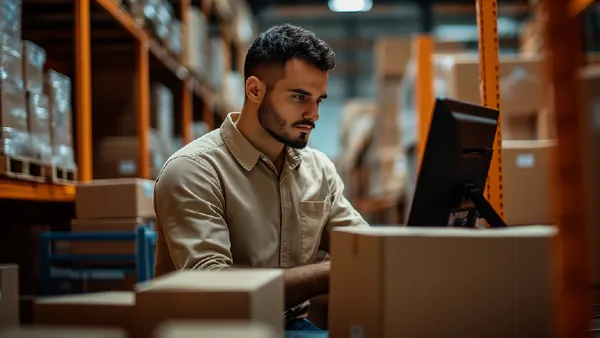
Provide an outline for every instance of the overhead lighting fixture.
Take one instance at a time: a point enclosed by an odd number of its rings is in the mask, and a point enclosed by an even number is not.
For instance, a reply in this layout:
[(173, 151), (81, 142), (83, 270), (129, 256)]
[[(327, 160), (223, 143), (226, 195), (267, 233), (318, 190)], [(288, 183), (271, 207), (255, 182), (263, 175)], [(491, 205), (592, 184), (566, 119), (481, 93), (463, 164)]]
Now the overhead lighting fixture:
[(372, 0), (329, 0), (328, 5), (329, 9), (334, 12), (365, 12), (370, 11), (373, 5)]

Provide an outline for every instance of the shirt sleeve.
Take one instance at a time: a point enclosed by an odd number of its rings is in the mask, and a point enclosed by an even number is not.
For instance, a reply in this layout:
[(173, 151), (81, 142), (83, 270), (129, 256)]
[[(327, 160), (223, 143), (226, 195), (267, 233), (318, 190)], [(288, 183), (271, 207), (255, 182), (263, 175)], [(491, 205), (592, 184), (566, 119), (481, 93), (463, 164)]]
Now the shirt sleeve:
[[(165, 166), (155, 185), (155, 209), (159, 230), (159, 242), (162, 233), (168, 253), (157, 252), (157, 255), (169, 255), (176, 269), (196, 269), (219, 270), (229, 267), (233, 264), (229, 231), (224, 216), (225, 202), (219, 178), (215, 170), (206, 160), (193, 158), (185, 155), (171, 159)], [(157, 251), (161, 250), (161, 246), (157, 246)]]
[(355, 226), (366, 227), (370, 226), (364, 219), (360, 213), (354, 208), (350, 202), (344, 195), (344, 184), (333, 163), (324, 153), (321, 157), (325, 165), (325, 171), (331, 194), (331, 207), (326, 226), (322, 236), (321, 245), (320, 249), (329, 252), (329, 234), (334, 227)]

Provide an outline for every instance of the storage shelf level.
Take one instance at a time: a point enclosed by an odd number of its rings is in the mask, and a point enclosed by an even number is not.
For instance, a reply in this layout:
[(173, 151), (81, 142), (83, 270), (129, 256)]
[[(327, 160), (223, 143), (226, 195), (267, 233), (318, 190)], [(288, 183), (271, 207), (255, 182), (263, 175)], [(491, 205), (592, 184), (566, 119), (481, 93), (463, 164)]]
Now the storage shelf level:
[(37, 201), (60, 202), (73, 202), (75, 198), (75, 185), (58, 185), (46, 183), (40, 183), (16, 180), (4, 178), (0, 178), (0, 199), (28, 200)]

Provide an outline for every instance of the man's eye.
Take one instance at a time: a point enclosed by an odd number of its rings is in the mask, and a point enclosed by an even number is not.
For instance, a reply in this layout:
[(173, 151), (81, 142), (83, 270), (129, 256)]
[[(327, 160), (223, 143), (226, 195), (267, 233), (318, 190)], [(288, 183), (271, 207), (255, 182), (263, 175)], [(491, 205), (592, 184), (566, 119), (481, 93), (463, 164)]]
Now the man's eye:
[(319, 105), (324, 101), (322, 99), (318, 99), (317, 102), (318, 106)]
[(297, 94), (293, 95), (293, 97), (295, 100), (302, 101), (305, 99), (305, 96), (301, 94)]

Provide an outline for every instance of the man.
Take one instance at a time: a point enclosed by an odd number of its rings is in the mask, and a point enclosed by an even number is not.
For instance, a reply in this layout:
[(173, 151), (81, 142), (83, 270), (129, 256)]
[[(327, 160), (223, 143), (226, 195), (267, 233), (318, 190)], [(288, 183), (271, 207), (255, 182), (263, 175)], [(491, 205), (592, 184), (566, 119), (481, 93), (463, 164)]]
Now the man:
[(158, 228), (156, 277), (178, 269), (195, 269), (218, 270), (241, 267), (284, 268), (286, 317), (289, 329), (311, 326), (305, 319), (309, 299), (328, 292), (330, 263), (317, 260), (318, 254), (328, 251), (330, 229), (339, 226), (369, 226), (343, 195), (343, 184), (331, 160), (321, 152), (306, 147), (308, 137), (319, 117), (318, 106), (327, 96), (328, 72), (335, 66), (333, 50), (308, 30), (290, 25), (272, 27), (256, 39), (248, 51), (245, 61), (245, 102), (241, 112), (229, 114), (222, 126), (185, 146), (168, 160), (157, 179), (155, 190), (155, 206)]

